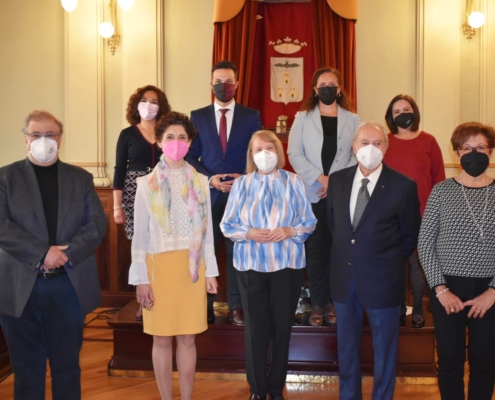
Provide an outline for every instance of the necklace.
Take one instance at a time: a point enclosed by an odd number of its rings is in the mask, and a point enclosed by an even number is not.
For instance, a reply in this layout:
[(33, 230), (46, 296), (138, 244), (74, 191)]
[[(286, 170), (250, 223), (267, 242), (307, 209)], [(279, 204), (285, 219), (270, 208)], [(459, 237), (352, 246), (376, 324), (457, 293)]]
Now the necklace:
[(478, 243), (482, 244), (485, 240), (483, 231), (485, 222), (486, 212), (487, 214), (488, 198), (488, 176), (486, 176), (486, 191), (485, 206), (481, 223), (481, 228), (480, 225), (479, 225), (472, 208), (465, 191), (462, 178), (463, 174), (461, 172), (460, 178), (462, 190), (465, 200), (474, 222), (476, 226), (480, 232), (480, 236), (478, 238)]

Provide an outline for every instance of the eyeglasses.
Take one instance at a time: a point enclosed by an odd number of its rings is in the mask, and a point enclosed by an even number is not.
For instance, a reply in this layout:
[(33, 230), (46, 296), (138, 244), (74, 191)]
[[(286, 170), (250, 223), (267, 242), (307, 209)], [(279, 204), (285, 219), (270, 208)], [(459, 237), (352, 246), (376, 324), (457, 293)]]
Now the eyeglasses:
[(483, 145), (481, 144), (475, 147), (472, 147), (468, 145), (464, 145), (458, 148), (458, 151), (463, 155), (471, 153), (474, 149), (475, 150), (480, 153), (487, 153), (489, 152), (491, 148), (487, 145)]
[(26, 133), (26, 136), (32, 141), (39, 139), (42, 137), (44, 137), (48, 139), (54, 139), (54, 140), (58, 139), (61, 135), (60, 133), (49, 132), (43, 133), (38, 132), (35, 132), (31, 133)]

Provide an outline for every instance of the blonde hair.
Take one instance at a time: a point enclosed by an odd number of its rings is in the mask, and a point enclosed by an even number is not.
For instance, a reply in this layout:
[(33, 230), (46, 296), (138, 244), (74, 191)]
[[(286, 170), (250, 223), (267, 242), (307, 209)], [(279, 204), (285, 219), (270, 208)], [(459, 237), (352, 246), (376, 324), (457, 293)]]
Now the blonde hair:
[(277, 164), (277, 168), (283, 168), (285, 165), (285, 157), (283, 148), (282, 144), (280, 140), (272, 131), (266, 130), (259, 130), (253, 134), (249, 143), (247, 154), (246, 172), (249, 173), (253, 172), (257, 170), (256, 164), (254, 163), (253, 156), (252, 147), (253, 141), (257, 138), (265, 142), (273, 143), (275, 146), (278, 159)]

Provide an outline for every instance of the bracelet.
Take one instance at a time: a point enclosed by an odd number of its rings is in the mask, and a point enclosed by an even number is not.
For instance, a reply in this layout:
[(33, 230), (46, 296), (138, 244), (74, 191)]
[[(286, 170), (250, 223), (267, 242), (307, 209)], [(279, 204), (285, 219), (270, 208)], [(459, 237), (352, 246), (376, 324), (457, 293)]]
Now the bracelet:
[(122, 205), (114, 205), (113, 208), (113, 210), (117, 210), (122, 208)]
[(445, 289), (437, 293), (436, 294), (437, 299), (440, 295), (441, 295), (450, 290), (449, 288), (445, 288)]
[(294, 231), (293, 237), (297, 237), (297, 231), (293, 226), (292, 228)]

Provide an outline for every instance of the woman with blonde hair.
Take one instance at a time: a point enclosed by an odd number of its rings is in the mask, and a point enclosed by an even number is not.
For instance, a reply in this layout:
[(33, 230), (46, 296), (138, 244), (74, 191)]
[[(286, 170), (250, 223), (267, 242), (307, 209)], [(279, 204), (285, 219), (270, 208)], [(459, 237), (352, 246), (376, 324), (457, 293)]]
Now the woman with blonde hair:
[[(261, 130), (254, 133), (249, 144), (247, 156), (247, 174), (237, 179), (232, 188), (221, 225), (224, 235), (234, 241), (234, 260), (245, 318), (245, 343), (247, 376), (251, 391), (250, 400), (266, 399), (267, 394), (274, 400), (283, 400), (283, 391), (287, 373), (289, 344), (293, 322), (302, 283), (305, 260), (304, 242), (314, 230), (316, 221), (301, 178), (295, 174), (284, 170), (285, 158), (281, 142), (272, 131)], [(267, 375), (267, 348), (270, 338), (272, 352), (270, 368)]]

